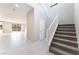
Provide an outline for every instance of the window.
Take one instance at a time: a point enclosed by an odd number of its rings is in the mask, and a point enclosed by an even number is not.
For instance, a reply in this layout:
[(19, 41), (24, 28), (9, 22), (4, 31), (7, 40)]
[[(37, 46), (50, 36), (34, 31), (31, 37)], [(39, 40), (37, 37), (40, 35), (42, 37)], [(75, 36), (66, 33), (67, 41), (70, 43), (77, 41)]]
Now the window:
[(0, 26), (0, 30), (2, 30), (3, 29), (1, 24)]
[(21, 24), (17, 24), (17, 31), (21, 31)]
[(12, 31), (16, 31), (16, 24), (12, 24)]
[(21, 24), (12, 24), (12, 31), (21, 31)]

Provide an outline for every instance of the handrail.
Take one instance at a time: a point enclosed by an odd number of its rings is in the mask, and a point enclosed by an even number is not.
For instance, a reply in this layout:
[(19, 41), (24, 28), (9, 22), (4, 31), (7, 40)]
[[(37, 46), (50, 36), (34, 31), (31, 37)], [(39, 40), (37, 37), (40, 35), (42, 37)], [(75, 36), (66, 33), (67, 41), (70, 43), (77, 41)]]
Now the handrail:
[(54, 20), (53, 21), (49, 27), (46, 31), (46, 43), (49, 50), (49, 47), (51, 43), (53, 37), (55, 33), (56, 29), (58, 25), (58, 16), (55, 16)]
[(59, 16), (55, 16), (54, 20), (53, 21), (50, 25), (48, 29), (50, 30), (50, 29), (56, 20), (56, 18)]

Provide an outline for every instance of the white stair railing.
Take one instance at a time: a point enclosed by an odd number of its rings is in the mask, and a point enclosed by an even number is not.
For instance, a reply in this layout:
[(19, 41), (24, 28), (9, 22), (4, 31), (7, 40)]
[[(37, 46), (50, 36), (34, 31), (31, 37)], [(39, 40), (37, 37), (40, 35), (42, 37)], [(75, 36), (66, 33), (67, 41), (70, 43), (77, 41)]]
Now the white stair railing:
[(52, 39), (53, 38), (58, 25), (58, 16), (56, 16), (53, 21), (49, 27), (46, 31), (46, 43), (48, 50), (51, 43)]

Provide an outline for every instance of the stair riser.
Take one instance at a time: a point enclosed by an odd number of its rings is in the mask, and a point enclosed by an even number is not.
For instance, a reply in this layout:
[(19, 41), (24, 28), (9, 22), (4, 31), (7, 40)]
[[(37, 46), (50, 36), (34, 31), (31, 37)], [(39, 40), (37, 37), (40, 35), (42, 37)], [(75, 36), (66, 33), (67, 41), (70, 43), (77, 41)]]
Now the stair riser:
[(58, 28), (70, 29), (75, 29), (75, 27), (71, 26), (58, 26)]
[(66, 31), (69, 32), (67, 31), (71, 32), (75, 32), (75, 30), (69, 30), (57, 29), (57, 31)]
[(60, 36), (54, 35), (54, 37), (65, 39), (75, 41), (77, 41), (77, 38), (68, 37)]
[(61, 25), (57, 25), (60, 26), (76, 26), (73, 24), (59, 24)]
[(68, 33), (60, 32), (56, 32), (56, 34), (68, 35), (76, 36), (76, 33)]
[(75, 29), (75, 27), (65, 27), (62, 26), (58, 27), (58, 29)]
[(56, 28), (59, 30), (75, 30), (75, 28)]
[(79, 44), (75, 43), (64, 41), (54, 39), (53, 43), (54, 41), (57, 42), (64, 44), (75, 47), (76, 47), (77, 49), (78, 45)]
[(79, 52), (75, 50), (69, 49), (65, 47), (60, 46), (55, 44), (54, 45), (53, 43), (52, 48), (53, 46), (57, 48), (68, 52), (73, 54), (77, 54), (75, 55), (79, 54)]

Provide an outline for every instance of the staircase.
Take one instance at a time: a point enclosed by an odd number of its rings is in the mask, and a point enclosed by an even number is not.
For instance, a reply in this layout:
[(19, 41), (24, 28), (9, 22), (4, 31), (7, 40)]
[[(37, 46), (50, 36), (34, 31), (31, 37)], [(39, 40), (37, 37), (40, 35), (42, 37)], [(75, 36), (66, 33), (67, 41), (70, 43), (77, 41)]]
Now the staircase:
[(75, 25), (73, 24), (65, 24), (61, 25), (58, 25), (58, 27), (56, 31), (53, 39), (49, 48), (49, 51), (56, 55), (79, 55), (79, 51), (77, 41), (75, 29)]

